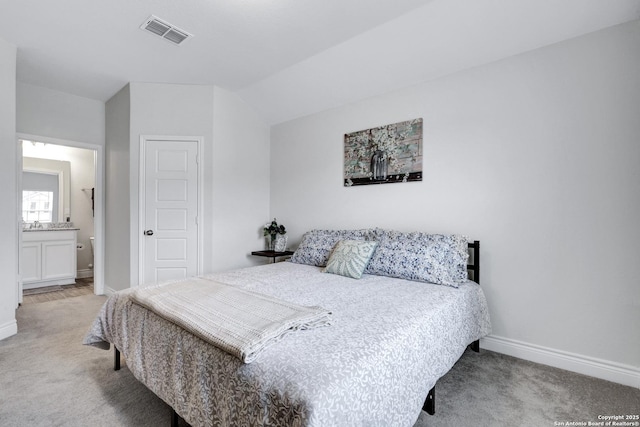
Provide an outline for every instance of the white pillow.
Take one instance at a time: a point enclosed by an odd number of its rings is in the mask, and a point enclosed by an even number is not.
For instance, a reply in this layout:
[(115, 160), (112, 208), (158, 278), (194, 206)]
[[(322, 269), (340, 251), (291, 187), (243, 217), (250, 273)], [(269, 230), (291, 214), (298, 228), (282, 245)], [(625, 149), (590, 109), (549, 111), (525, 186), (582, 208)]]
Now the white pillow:
[(351, 278), (360, 279), (377, 246), (377, 242), (371, 241), (345, 240), (341, 240), (335, 246), (323, 271), (329, 273), (336, 274)]

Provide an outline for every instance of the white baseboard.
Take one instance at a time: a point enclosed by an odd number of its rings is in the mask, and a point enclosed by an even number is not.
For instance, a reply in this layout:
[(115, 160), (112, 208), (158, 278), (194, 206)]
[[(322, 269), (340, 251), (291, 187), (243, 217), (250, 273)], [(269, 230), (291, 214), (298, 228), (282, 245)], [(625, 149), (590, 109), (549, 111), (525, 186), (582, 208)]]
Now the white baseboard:
[(481, 348), (538, 363), (590, 376), (637, 388), (640, 388), (640, 368), (632, 366), (590, 357), (535, 345), (498, 336), (490, 335), (481, 339)]
[(40, 281), (32, 283), (23, 283), (23, 290), (34, 289), (43, 287), (56, 286), (62, 286), (66, 285), (75, 284), (75, 278), (67, 278), (65, 279), (57, 279)]
[(0, 325), (0, 340), (2, 340), (11, 336), (17, 334), (17, 323), (15, 319), (13, 320), (8, 322), (2, 325)]
[(77, 278), (87, 278), (92, 277), (94, 276), (93, 269), (84, 269), (80, 270), (77, 270), (76, 277)]

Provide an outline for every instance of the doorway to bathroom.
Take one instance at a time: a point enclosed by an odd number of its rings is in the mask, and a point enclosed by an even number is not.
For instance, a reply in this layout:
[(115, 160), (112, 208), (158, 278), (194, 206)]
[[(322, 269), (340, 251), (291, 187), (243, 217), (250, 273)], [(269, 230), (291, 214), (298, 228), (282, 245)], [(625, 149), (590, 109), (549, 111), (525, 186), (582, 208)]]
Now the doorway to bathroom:
[(17, 303), (39, 302), (91, 293), (104, 294), (103, 247), (103, 147), (92, 144), (23, 134), (18, 134), (18, 155), (19, 169), (18, 184), (19, 216), (22, 220), (19, 241), (20, 276)]

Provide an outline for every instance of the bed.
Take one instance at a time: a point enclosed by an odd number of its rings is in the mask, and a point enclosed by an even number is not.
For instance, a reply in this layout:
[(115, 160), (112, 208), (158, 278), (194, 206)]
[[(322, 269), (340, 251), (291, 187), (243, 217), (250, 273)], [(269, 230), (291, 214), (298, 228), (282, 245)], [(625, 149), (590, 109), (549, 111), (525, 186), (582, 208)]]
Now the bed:
[[(404, 241), (402, 259), (396, 258), (398, 236), (408, 235), (377, 230), (365, 230), (362, 234), (341, 231), (319, 238), (306, 233), (301, 246), (290, 262), (282, 262), (209, 275), (204, 278), (306, 306), (320, 306), (331, 310), (331, 326), (295, 332), (265, 348), (255, 362), (246, 363), (177, 326), (131, 300), (132, 289), (116, 293), (107, 299), (85, 339), (85, 344), (108, 348), (111, 343), (116, 349), (116, 363), (121, 352), (134, 376), (174, 409), (174, 422), (178, 415), (192, 426), (390, 426), (413, 426), (423, 407), (433, 413), (435, 384), (454, 364), (469, 345), (478, 346), (478, 340), (490, 332), (490, 324), (485, 297), (478, 283), (465, 279), (451, 286), (397, 277), (406, 275), (407, 253), (416, 252), (416, 239)], [(335, 245), (345, 238), (357, 240), (377, 239), (377, 245), (359, 279), (326, 272), (327, 264)], [(469, 244), (473, 255), (471, 268), (475, 279), (479, 281), (479, 245), (477, 241)], [(388, 271), (394, 265), (406, 272)], [(467, 261), (465, 256), (464, 273), (466, 278)], [(307, 239), (314, 242), (305, 246)]]

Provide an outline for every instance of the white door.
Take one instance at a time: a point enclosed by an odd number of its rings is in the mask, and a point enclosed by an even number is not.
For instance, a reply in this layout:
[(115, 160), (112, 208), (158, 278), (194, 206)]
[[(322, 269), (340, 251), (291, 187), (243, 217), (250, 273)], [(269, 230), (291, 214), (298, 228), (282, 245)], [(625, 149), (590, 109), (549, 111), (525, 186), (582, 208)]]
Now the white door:
[(141, 249), (143, 264), (139, 269), (142, 273), (141, 284), (152, 284), (194, 276), (198, 271), (198, 147), (198, 140), (167, 140), (143, 139), (144, 165), (142, 177), (143, 202), (142, 211), (142, 228), (143, 232)]

